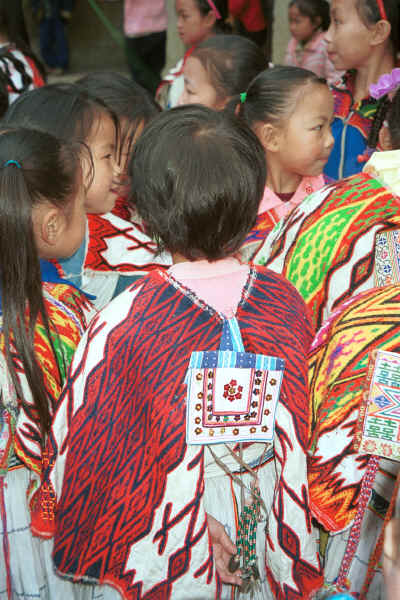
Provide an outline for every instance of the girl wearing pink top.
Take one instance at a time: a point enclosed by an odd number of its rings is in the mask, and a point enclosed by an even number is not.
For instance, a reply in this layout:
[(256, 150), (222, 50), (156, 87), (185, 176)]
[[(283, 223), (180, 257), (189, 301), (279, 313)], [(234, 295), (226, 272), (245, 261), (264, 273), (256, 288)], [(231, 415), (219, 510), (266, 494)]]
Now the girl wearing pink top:
[(289, 5), (289, 23), (291, 38), (289, 42), (285, 59), (285, 65), (296, 66), (311, 70), (317, 75), (326, 79), (329, 84), (339, 80), (342, 73), (336, 71), (332, 63), (328, 58), (325, 39), (325, 32), (330, 25), (329, 4), (326, 0), (292, 0)]
[(241, 253), (244, 259), (250, 260), (271, 229), (308, 195), (322, 187), (325, 182), (322, 172), (333, 146), (333, 139), (330, 128), (333, 115), (333, 98), (327, 85), (312, 72), (296, 67), (281, 66), (263, 71), (252, 82), (246, 92), (240, 95), (240, 102), (236, 112), (255, 132), (265, 149), (267, 168), (267, 183), (264, 195), (259, 207), (257, 222), (247, 238)]

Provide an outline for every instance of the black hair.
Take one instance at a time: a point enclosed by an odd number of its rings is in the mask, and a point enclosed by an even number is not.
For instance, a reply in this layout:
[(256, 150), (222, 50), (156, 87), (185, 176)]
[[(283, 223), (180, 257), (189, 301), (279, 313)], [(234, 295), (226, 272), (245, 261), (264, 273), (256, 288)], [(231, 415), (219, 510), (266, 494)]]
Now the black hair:
[(64, 140), (74, 140), (85, 142), (90, 135), (93, 126), (102, 114), (108, 114), (117, 127), (117, 118), (104, 102), (98, 98), (94, 98), (75, 84), (58, 83), (49, 85), (29, 91), (17, 98), (10, 106), (3, 119), (3, 123), (30, 128), (40, 129)]
[[(0, 135), (0, 283), (3, 321), (4, 349), (8, 367), (19, 398), (28, 414), (36, 414), (39, 419), (43, 443), (50, 426), (49, 395), (44, 384), (43, 375), (34, 347), (34, 329), (39, 319), (44, 325), (52, 348), (56, 364), (60, 364), (52, 341), (57, 334), (56, 326), (49, 322), (43, 299), (40, 265), (33, 229), (32, 210), (45, 199), (68, 212), (79, 182), (80, 164), (78, 145), (67, 144), (46, 133), (21, 128), (4, 130)], [(24, 397), (17, 373), (20, 360), (32, 395), (33, 403)]]
[[(397, 58), (397, 55), (400, 50), (400, 5), (398, 0), (382, 0), (388, 22), (390, 23), (391, 27), (390, 39), (392, 46), (393, 57), (396, 62)], [(372, 25), (383, 19), (380, 10), (377, 0), (357, 0), (356, 7), (360, 17), (367, 26)]]
[(63, 140), (80, 142), (87, 150), (83, 156), (89, 161), (89, 178), (85, 183), (88, 188), (94, 176), (92, 157), (86, 143), (96, 123), (98, 123), (102, 115), (107, 114), (113, 121), (116, 131), (116, 141), (119, 142), (119, 124), (116, 115), (102, 100), (91, 96), (75, 84), (63, 84), (52, 84), (29, 91), (18, 97), (10, 106), (3, 118), (2, 123), (8, 125), (38, 129), (51, 134)]
[(328, 30), (330, 23), (330, 3), (326, 0), (291, 0), (289, 4), (289, 8), (295, 5), (298, 9), (301, 14), (310, 18), (313, 23), (316, 19), (320, 18), (321, 22), (319, 27), (324, 31)]
[(393, 149), (400, 149), (400, 88), (398, 88), (393, 98), (388, 111), (387, 118), (388, 126), (390, 134), (390, 138)]
[[(128, 135), (129, 138), (129, 147), (139, 128), (144, 126), (155, 116), (160, 112), (160, 108), (148, 91), (131, 79), (119, 73), (112, 71), (100, 71), (87, 74), (76, 82), (79, 87), (91, 96), (98, 98), (108, 107), (119, 120), (121, 135), (122, 144)], [(127, 128), (123, 127), (122, 120), (126, 120), (129, 124)]]
[(131, 197), (150, 234), (157, 242), (160, 250), (166, 249), (172, 253), (179, 253), (189, 260), (205, 258), (211, 261), (231, 255), (240, 248), (248, 232), (255, 223), (259, 204), (263, 195), (266, 177), (266, 167), (264, 150), (258, 139), (250, 129), (233, 116), (198, 105), (189, 105), (175, 108), (160, 114), (147, 126), (134, 147), (129, 167), (131, 179)]
[[(213, 0), (213, 3), (218, 11), (221, 17), (216, 20), (214, 29), (216, 33), (231, 33), (232, 29), (231, 25), (227, 21), (229, 15), (228, 0)], [(202, 15), (205, 16), (211, 11), (213, 12), (213, 8), (207, 0), (194, 0), (194, 1)]]
[[(15, 93), (22, 93), (27, 89), (32, 82), (32, 77), (26, 69), (25, 63), (17, 59), (10, 50), (14, 47), (21, 51), (24, 55), (32, 60), (44, 80), (46, 80), (46, 73), (43, 65), (30, 46), (21, 3), (18, 1), (0, 0), (0, 33), (9, 40), (10, 45), (1, 49), (1, 70), (4, 72), (0, 74), (2, 78), (7, 77), (7, 83)], [(21, 74), (22, 84), (22, 89), (16, 90), (9, 74), (9, 69), (6, 61), (9, 61), (17, 71)]]
[(256, 75), (267, 67), (267, 63), (264, 53), (255, 43), (248, 39), (237, 35), (215, 35), (200, 43), (192, 52), (191, 57), (198, 59), (209, 76), (212, 87), (216, 90), (218, 99), (225, 100), (246, 90), (249, 84)]
[(228, 106), (228, 110), (239, 105), (238, 114), (251, 128), (257, 123), (278, 123), (288, 117), (295, 105), (299, 91), (308, 85), (327, 85), (325, 79), (318, 77), (315, 73), (299, 67), (287, 66), (276, 66), (261, 73), (252, 81), (247, 91), (245, 102), (238, 102), (237, 98)]

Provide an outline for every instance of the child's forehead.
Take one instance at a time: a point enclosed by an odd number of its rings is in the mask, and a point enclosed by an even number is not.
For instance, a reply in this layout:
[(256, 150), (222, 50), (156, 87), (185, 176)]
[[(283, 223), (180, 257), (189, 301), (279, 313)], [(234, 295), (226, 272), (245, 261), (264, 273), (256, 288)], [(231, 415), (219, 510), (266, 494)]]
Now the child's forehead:
[(287, 119), (301, 112), (312, 113), (320, 111), (322, 106), (326, 109), (333, 108), (333, 97), (327, 85), (323, 83), (308, 81), (292, 90), (292, 92), (288, 101), (288, 110)]
[(97, 115), (92, 124), (88, 137), (87, 141), (89, 145), (100, 144), (104, 145), (110, 143), (114, 144), (117, 131), (116, 125), (110, 115), (105, 112), (102, 112)]
[(200, 12), (197, 5), (196, 0), (175, 0), (175, 8), (176, 12), (184, 11), (190, 13), (195, 11)]
[(341, 15), (345, 17), (349, 15), (349, 13), (355, 10), (358, 15), (358, 4), (357, 0), (332, 0), (330, 10), (331, 16), (337, 16)]

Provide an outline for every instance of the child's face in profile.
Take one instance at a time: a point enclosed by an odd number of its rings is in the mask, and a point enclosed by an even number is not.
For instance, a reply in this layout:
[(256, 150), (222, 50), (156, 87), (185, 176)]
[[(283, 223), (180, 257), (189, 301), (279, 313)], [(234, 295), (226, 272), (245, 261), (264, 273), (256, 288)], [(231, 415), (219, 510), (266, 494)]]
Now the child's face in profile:
[(331, 124), (333, 117), (333, 110), (334, 106), (333, 97), (327, 85), (319, 84), (311, 84), (299, 90), (294, 110), (288, 118), (284, 119), (284, 123), (279, 133), (279, 158), (283, 172), (292, 173), (302, 176), (317, 176), (321, 174), (329, 158), (334, 142), (331, 130)]
[(304, 43), (308, 42), (311, 38), (316, 30), (319, 26), (319, 23), (314, 23), (310, 17), (305, 15), (300, 12), (296, 4), (289, 7), (289, 26), (291, 35), (299, 42)]
[(223, 108), (223, 103), (218, 99), (216, 90), (212, 85), (207, 72), (204, 68), (199, 59), (195, 57), (190, 57), (186, 60), (183, 72), (184, 74), (184, 90), (178, 101), (178, 105), (195, 104), (201, 104), (210, 108), (218, 110)]
[(356, 5), (356, 0), (332, 0), (330, 12), (331, 18), (330, 26), (326, 34), (325, 39), (327, 43), (327, 50), (328, 56), (336, 69), (340, 70), (357, 69), (365, 64), (369, 61), (373, 47), (370, 42), (374, 33), (374, 28), (368, 28), (361, 18)]
[(115, 126), (111, 118), (106, 114), (102, 114), (100, 118), (94, 123), (92, 130), (87, 140), (92, 156), (94, 173), (93, 174), (93, 179), (86, 195), (86, 210), (88, 213), (99, 214), (110, 212), (113, 208), (116, 200), (115, 189), (115, 181), (119, 174), (119, 169), (116, 162), (116, 131)]
[(199, 43), (211, 35), (215, 22), (215, 16), (211, 9), (207, 15), (203, 15), (199, 9), (196, 0), (175, 0), (175, 8), (177, 16), (177, 27), (178, 33), (184, 45), (188, 48)]

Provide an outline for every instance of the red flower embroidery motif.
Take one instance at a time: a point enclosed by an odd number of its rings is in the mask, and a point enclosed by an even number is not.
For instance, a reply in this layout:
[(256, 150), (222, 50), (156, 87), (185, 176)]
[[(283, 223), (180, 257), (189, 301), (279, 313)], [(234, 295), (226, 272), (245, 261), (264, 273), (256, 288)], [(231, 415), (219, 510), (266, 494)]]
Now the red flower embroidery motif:
[(241, 399), (242, 397), (243, 386), (238, 386), (236, 390), (237, 382), (237, 380), (232, 379), (229, 383), (224, 385), (224, 390), (223, 397), (228, 399), (231, 403), (237, 399)]

